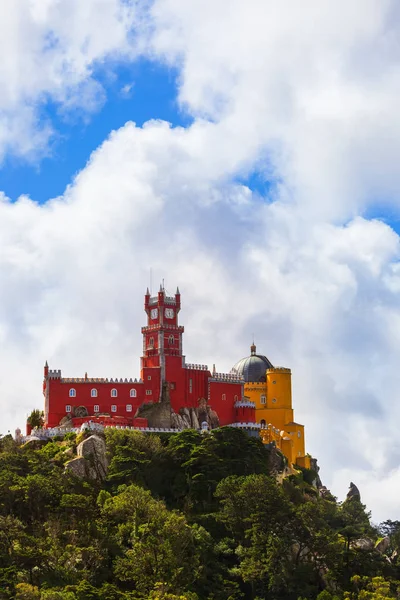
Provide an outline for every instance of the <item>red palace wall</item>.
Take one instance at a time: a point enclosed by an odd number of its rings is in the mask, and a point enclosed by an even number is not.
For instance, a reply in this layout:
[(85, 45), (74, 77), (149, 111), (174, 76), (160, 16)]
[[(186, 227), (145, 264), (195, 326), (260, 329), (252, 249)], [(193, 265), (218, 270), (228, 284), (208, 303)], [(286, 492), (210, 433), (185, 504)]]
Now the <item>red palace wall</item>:
[[(83, 405), (88, 411), (90, 417), (96, 417), (100, 413), (107, 413), (115, 424), (134, 424), (134, 417), (138, 407), (145, 403), (160, 401), (163, 381), (168, 382), (172, 409), (177, 412), (184, 407), (196, 407), (202, 398), (206, 399), (210, 407), (219, 414), (220, 425), (226, 425), (237, 422), (238, 416), (234, 404), (243, 398), (243, 382), (230, 375), (211, 374), (206, 365), (186, 365), (182, 350), (182, 339), (184, 328), (178, 324), (178, 315), (180, 308), (180, 295), (178, 290), (174, 297), (166, 297), (165, 290), (160, 291), (156, 297), (151, 298), (149, 293), (145, 294), (145, 311), (148, 318), (147, 325), (142, 328), (143, 340), (143, 356), (141, 360), (141, 381), (84, 378), (61, 378), (61, 371), (49, 371), (46, 362), (44, 383), (45, 407), (45, 427), (57, 427), (62, 418), (68, 415), (73, 416), (73, 409)], [(90, 419), (82, 417), (74, 417), (73, 422), (80, 423)], [(118, 392), (116, 398), (110, 394), (113, 388)], [(70, 389), (75, 389), (76, 396), (70, 397)], [(90, 392), (97, 389), (97, 396), (93, 397)], [(136, 391), (135, 398), (130, 395), (131, 389)], [(95, 405), (99, 410), (95, 412)]]

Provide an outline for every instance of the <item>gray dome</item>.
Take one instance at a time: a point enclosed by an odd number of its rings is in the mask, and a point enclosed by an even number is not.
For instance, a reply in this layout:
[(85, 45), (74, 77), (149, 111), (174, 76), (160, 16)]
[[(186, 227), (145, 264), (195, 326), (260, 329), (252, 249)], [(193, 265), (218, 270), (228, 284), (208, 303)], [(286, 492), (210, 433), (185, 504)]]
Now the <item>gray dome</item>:
[(273, 366), (266, 356), (256, 354), (256, 347), (253, 343), (251, 347), (251, 355), (242, 359), (236, 363), (232, 369), (232, 372), (241, 376), (247, 382), (261, 382), (266, 381), (266, 370), (274, 367)]

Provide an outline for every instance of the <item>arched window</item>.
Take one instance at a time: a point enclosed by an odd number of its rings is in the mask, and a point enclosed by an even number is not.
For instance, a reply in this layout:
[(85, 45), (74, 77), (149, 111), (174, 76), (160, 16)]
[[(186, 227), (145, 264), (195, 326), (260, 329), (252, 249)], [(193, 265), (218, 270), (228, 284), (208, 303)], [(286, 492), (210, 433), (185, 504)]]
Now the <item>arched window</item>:
[(301, 438), (301, 432), (299, 429), (297, 433), (298, 438)]
[(136, 389), (131, 389), (130, 392), (130, 397), (135, 397), (137, 396), (137, 392)]
[(149, 339), (149, 347), (152, 348), (154, 347), (154, 339), (155, 338), (151, 337)]
[(260, 399), (260, 403), (262, 404), (266, 404), (266, 397), (265, 395), (261, 395)]
[(265, 429), (266, 425), (266, 421), (265, 420), (261, 420), (260, 424), (262, 429)]
[(97, 389), (93, 388), (92, 390), (91, 388), (91, 397), (97, 397), (98, 395)]
[(235, 395), (234, 398), (235, 402), (239, 401), (238, 400), (238, 395)]
[(111, 390), (111, 397), (117, 397), (118, 394), (117, 389), (115, 389), (115, 388)]
[(173, 345), (174, 343), (174, 336), (172, 335), (170, 335), (168, 339), (169, 345)]
[(226, 394), (222, 394), (222, 400), (225, 401), (226, 399)]
[(69, 391), (69, 397), (76, 397), (76, 389), (72, 388)]

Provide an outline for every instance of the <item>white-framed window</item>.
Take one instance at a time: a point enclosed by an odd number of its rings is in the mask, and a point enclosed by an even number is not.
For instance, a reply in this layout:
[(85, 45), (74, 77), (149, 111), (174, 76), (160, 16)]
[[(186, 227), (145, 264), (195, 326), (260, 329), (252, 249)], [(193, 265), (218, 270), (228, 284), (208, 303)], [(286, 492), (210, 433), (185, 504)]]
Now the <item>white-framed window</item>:
[(126, 407), (126, 411), (128, 412), (132, 412), (132, 406), (131, 404), (127, 404)]
[(115, 405), (111, 405), (111, 412), (115, 412), (113, 413), (117, 412), (117, 406)]
[(150, 337), (149, 342), (149, 347), (153, 348), (154, 346), (154, 338), (152, 337)]
[(136, 389), (131, 389), (130, 392), (130, 397), (137, 397), (137, 393)]
[(225, 401), (226, 399), (226, 394), (222, 394), (222, 400)]
[(66, 405), (65, 407), (65, 411), (66, 413), (70, 413), (71, 411), (71, 405)]
[(151, 380), (151, 375), (148, 375), (147, 378), (149, 380)]
[(97, 389), (93, 388), (92, 390), (91, 388), (91, 397), (96, 397), (98, 396), (98, 392)]
[(72, 388), (69, 391), (69, 397), (76, 397), (76, 389)]
[(113, 388), (111, 391), (111, 397), (117, 397), (118, 395), (117, 389)]
[(152, 395), (152, 390), (146, 390), (146, 395)]
[(192, 393), (193, 389), (193, 382), (191, 377), (189, 380), (189, 393)]
[(260, 403), (262, 404), (266, 404), (266, 397), (265, 395), (261, 395), (260, 398)]
[(94, 405), (94, 412), (96, 413), (100, 412), (100, 408), (99, 405)]

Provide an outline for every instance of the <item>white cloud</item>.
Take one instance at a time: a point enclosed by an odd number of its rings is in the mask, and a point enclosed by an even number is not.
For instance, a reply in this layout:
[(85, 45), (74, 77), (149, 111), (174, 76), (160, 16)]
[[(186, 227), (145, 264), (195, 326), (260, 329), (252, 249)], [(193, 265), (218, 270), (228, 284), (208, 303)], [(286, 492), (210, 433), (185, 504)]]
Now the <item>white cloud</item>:
[[(247, 352), (254, 331), (258, 348), (276, 364), (292, 366), (296, 419), (305, 423), (308, 449), (320, 459), (323, 479), (342, 497), (350, 479), (359, 485), (363, 497), (378, 519), (397, 516), (389, 494), (396, 492), (400, 445), (397, 439), (400, 333), (399, 237), (386, 223), (366, 218), (369, 208), (377, 214), (387, 205), (397, 210), (399, 181), (397, 162), (400, 127), (396, 103), (399, 85), (398, 8), (388, 0), (329, 4), (268, 2), (156, 0), (146, 21), (141, 12), (116, 18), (117, 0), (68, 3), (40, 1), (21, 16), (22, 2), (14, 3), (15, 57), (28, 56), (27, 75), (7, 61), (0, 79), (6, 85), (3, 107), (7, 144), (31, 145), (31, 151), (45, 143), (46, 133), (36, 127), (36, 102), (49, 94), (69, 108), (84, 90), (85, 104), (96, 103), (98, 92), (90, 71), (96, 62), (133, 51), (129, 31), (140, 22), (142, 37), (133, 47), (157, 60), (166, 60), (180, 68), (179, 100), (196, 119), (191, 128), (174, 128), (156, 120), (139, 129), (131, 123), (110, 135), (61, 197), (41, 206), (24, 197), (13, 205), (4, 197), (0, 203), (0, 394), (3, 410), (3, 430), (21, 423), (30, 408), (41, 405), (41, 369), (45, 359), (68, 375), (138, 376), (141, 349), (142, 297), (152, 267), (154, 280), (165, 277), (167, 287), (179, 284), (183, 295), (182, 320), (186, 327), (185, 346), (188, 359), (228, 369)], [(266, 199), (236, 181), (258, 168), (275, 183)], [(26, 123), (39, 140), (14, 133)], [(48, 57), (43, 53), (43, 38), (49, 41)], [(382, 498), (375, 491), (379, 484), (386, 492)], [(14, 117), (24, 109), (21, 123)]]
[(4, 0), (0, 6), (0, 52), (1, 56), (0, 73), (1, 92), (0, 97), (0, 161), (7, 152), (33, 160), (47, 151), (47, 143), (53, 132), (52, 125), (41, 120), (41, 109), (48, 101), (55, 102), (62, 111), (79, 108), (89, 113), (96, 109), (104, 102), (104, 90), (95, 77), (95, 70), (104, 64), (105, 59), (116, 61), (133, 57), (138, 50), (135, 28), (140, 22), (140, 11), (134, 2), (123, 2), (119, 0), (11, 0)]

